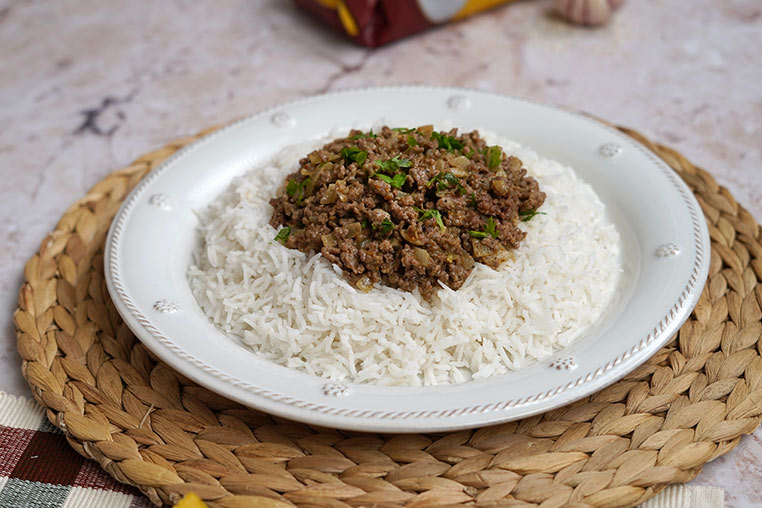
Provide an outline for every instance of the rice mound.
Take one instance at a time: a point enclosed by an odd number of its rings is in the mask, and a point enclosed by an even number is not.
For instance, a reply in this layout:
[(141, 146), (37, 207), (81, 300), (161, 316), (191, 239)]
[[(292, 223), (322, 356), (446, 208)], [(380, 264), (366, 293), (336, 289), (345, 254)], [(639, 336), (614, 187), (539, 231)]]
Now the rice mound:
[(272, 211), (268, 201), (276, 193), (286, 175), (296, 169), (300, 157), (328, 141), (323, 139), (285, 148), (267, 164), (236, 178), (230, 187), (199, 213), (201, 244), (188, 271), (189, 286), (203, 311), (222, 332), (239, 340), (260, 355), (279, 364), (336, 381), (384, 385), (418, 386), (457, 383), (506, 373), (542, 359), (568, 345), (601, 317), (616, 294), (621, 270), (619, 234), (591, 186), (579, 179), (572, 169), (482, 130), (481, 135), (491, 144), (500, 144), (507, 154), (519, 157), (547, 196), (539, 214), (521, 226), (528, 232), (512, 259), (504, 263), (497, 271), (478, 263), (462, 287), (455, 292), (443, 286), (429, 303), (416, 294), (379, 285), (366, 294), (357, 290), (344, 279), (340, 270), (317, 254), (309, 256), (273, 241), (277, 231), (268, 224)]

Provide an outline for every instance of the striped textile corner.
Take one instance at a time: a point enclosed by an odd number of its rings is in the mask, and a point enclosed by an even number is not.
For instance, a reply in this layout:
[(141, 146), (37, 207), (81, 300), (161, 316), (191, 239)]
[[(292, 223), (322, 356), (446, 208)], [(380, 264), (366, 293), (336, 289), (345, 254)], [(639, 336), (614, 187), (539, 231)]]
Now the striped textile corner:
[(35, 401), (12, 396), (0, 391), (0, 508), (148, 508), (153, 506), (137, 489), (118, 483), (100, 468), (98, 464), (79, 455), (69, 446), (62, 432), (49, 423), (42, 408)]

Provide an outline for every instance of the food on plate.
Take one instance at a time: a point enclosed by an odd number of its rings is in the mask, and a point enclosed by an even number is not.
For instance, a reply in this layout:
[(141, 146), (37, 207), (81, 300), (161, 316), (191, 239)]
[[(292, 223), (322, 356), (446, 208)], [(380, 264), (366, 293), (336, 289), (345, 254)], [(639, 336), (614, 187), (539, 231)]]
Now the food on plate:
[[(287, 247), (291, 233), (284, 233), (286, 226), (269, 224), (277, 210), (269, 202), (282, 191), (288, 176), (302, 170), (301, 159), (347, 131), (285, 147), (268, 161), (240, 176), (204, 209), (198, 211), (200, 241), (187, 275), (191, 289), (202, 310), (219, 329), (263, 357), (281, 365), (336, 381), (388, 385), (437, 385), (481, 379), (519, 369), (547, 357), (574, 341), (600, 319), (617, 295), (621, 269), (619, 234), (594, 190), (569, 168), (480, 128), (479, 136), (487, 146), (502, 146), (501, 162), (517, 158), (545, 195), (532, 220), (514, 222), (524, 238), (510, 252), (511, 259), (493, 267), (478, 261), (456, 291), (443, 282), (424, 299), (419, 284), (411, 291), (379, 283), (364, 292), (345, 279), (343, 269), (323, 255), (322, 248), (309, 252)], [(349, 135), (361, 152), (370, 132), (367, 128)], [(405, 185), (414, 190), (407, 171), (408, 167), (383, 173), (393, 181), (397, 174), (405, 174)], [(485, 222), (484, 228), (467, 230), (486, 234), (465, 239), (485, 240), (492, 230)], [(439, 227), (436, 218), (419, 221), (435, 235)], [(429, 200), (436, 205), (419, 208), (439, 210), (438, 200), (449, 195), (459, 199), (457, 191)], [(306, 185), (295, 184), (305, 191), (301, 201), (306, 203)], [(395, 132), (404, 139), (412, 133)], [(399, 156), (396, 165), (406, 165)], [(292, 197), (299, 195), (292, 185)], [(382, 163), (390, 158), (378, 156)], [(466, 178), (457, 177), (462, 186)]]
[(428, 300), (442, 283), (455, 291), (462, 286), (478, 261), (494, 269), (505, 261), (527, 234), (518, 225), (537, 213), (545, 198), (535, 179), (529, 176), (518, 157), (505, 155), (499, 146), (489, 146), (476, 131), (458, 135), (457, 129), (437, 132), (429, 125), (416, 128), (382, 128), (376, 132), (352, 130), (347, 137), (334, 140), (301, 159), (297, 170), (287, 176), (280, 195), (270, 200), (274, 210), (269, 224), (280, 230), (275, 237), (286, 246), (309, 254), (317, 252), (342, 269), (346, 278), (363, 292), (380, 283), (407, 291), (417, 290)]

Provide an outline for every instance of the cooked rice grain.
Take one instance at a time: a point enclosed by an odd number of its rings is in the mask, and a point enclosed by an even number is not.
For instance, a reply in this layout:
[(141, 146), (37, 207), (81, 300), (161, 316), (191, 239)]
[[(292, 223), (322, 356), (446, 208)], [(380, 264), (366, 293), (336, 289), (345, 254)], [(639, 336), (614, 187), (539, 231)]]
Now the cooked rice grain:
[(466, 283), (456, 292), (444, 286), (429, 304), (416, 294), (379, 285), (367, 294), (356, 290), (343, 277), (340, 270), (317, 255), (311, 257), (273, 241), (277, 231), (268, 224), (272, 210), (268, 202), (304, 153), (324, 143), (325, 139), (283, 149), (270, 163), (235, 179), (230, 187), (199, 214), (203, 244), (188, 272), (191, 289), (203, 311), (218, 328), (249, 346), (254, 351), (279, 364), (336, 381), (388, 385), (429, 385), (455, 383), (502, 374), (544, 358), (581, 336), (603, 313), (616, 294), (621, 271), (618, 233), (592, 188), (577, 177), (571, 169), (483, 131), (482, 136), (520, 158), (548, 196), (539, 214), (523, 225), (529, 233), (511, 260), (495, 271), (478, 263)]

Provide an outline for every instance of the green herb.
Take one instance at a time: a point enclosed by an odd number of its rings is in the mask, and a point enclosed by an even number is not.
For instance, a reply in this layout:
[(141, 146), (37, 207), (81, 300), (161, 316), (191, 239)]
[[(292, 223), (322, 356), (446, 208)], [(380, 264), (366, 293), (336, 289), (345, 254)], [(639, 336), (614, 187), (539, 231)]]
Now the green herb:
[(393, 180), (390, 176), (380, 173), (377, 172), (372, 175), (372, 177), (375, 177), (391, 185)]
[(398, 189), (402, 187), (407, 179), (407, 175), (403, 173), (398, 173), (391, 177), (387, 175), (378, 172), (371, 175), (389, 184), (393, 187)]
[(340, 154), (344, 160), (347, 165), (355, 162), (360, 167), (363, 165), (367, 157), (367, 151), (362, 150), (356, 146), (352, 146), (350, 147), (346, 147), (341, 149)]
[(492, 146), (488, 148), (487, 157), (487, 164), (490, 169), (493, 169), (499, 166), (502, 160), (502, 151), (501, 147), (497, 146)]
[(276, 236), (275, 235), (274, 240), (283, 243), (289, 238), (291, 232), (291, 228), (289, 227), (285, 227), (281, 229), (280, 229)]
[(394, 223), (389, 219), (385, 219), (377, 226), (373, 224), (373, 229), (377, 230), (384, 235), (386, 235), (390, 233), (394, 227)]
[(398, 156), (400, 155), (396, 155), (392, 160), (400, 168), (410, 168), (412, 164), (410, 160), (408, 159), (403, 159)]
[(442, 232), (446, 229), (443, 223), (442, 219), (441, 214), (438, 210), (434, 209), (430, 209), (426, 210), (419, 208), (415, 208), (415, 210), (422, 214), (419, 218), (419, 221), (424, 221), (428, 219), (433, 218), (439, 227)]
[(413, 147), (418, 145), (418, 143), (414, 136), (411, 134), (410, 133), (407, 137), (407, 143), (409, 147)]
[(292, 179), (290, 179), (286, 187), (286, 192), (289, 197), (294, 196), (301, 186), (298, 182)]
[(493, 217), (489, 217), (486, 221), (484, 231), (494, 238), (498, 238), (497, 224)]
[(470, 198), (471, 200), (471, 206), (475, 208), (477, 207), (477, 202), (476, 197), (474, 192), (471, 192)]
[(367, 220), (369, 219), (363, 219), (361, 222), (361, 224), (362, 228), (366, 228), (370, 227), (370, 222)]
[(304, 197), (305, 187), (311, 182), (309, 177), (302, 181), (303, 182), (298, 182), (292, 179), (290, 179), (286, 187), (286, 194), (290, 197), (296, 196), (296, 201), (297, 205), (301, 206)]
[(452, 187), (456, 187), (461, 195), (466, 193), (465, 189), (458, 178), (453, 173), (449, 172), (441, 172), (435, 176), (427, 183), (427, 187), (430, 187), (433, 183), (437, 182), (437, 190), (443, 190)]
[(463, 154), (466, 158), (471, 159), (476, 152), (475, 150), (471, 149), (470, 150), (470, 151), (466, 153)]
[(455, 150), (460, 150), (464, 147), (463, 143), (453, 136), (441, 133), (434, 131), (431, 136), (431, 139), (436, 140), (438, 143), (439, 148), (443, 148), (451, 152)]
[(537, 215), (545, 215), (545, 212), (539, 212), (535, 209), (532, 209), (524, 211), (519, 211), (519, 216), (522, 222), (526, 222), (530, 220)]
[(297, 193), (297, 205), (300, 206), (302, 205), (302, 201), (304, 197), (305, 191), (306, 186), (308, 186), (310, 182), (310, 178), (309, 177), (302, 181), (301, 186), (298, 192)]
[(403, 173), (397, 173), (392, 179), (391, 185), (395, 188), (402, 188), (402, 187), (406, 181), (407, 177), (408, 176)]
[(493, 238), (498, 238), (499, 233), (497, 229), (497, 224), (493, 217), (489, 217), (487, 220), (483, 231), (469, 231), (470, 236), (477, 238), (485, 238), (489, 236)]
[(397, 128), (393, 128), (390, 130), (403, 134), (407, 134), (413, 132), (415, 132), (415, 128), (409, 128), (395, 127)]
[(373, 139), (378, 138), (377, 134), (373, 133), (373, 132), (372, 128), (368, 133), (362, 133), (356, 134), (348, 138), (348, 139), (352, 140), (356, 140), (364, 138)]
[(394, 173), (399, 169), (411, 167), (412, 164), (410, 160), (408, 159), (401, 158), (399, 154), (390, 159), (385, 161), (377, 160), (376, 159), (375, 164), (379, 167), (381, 171), (389, 173)]

